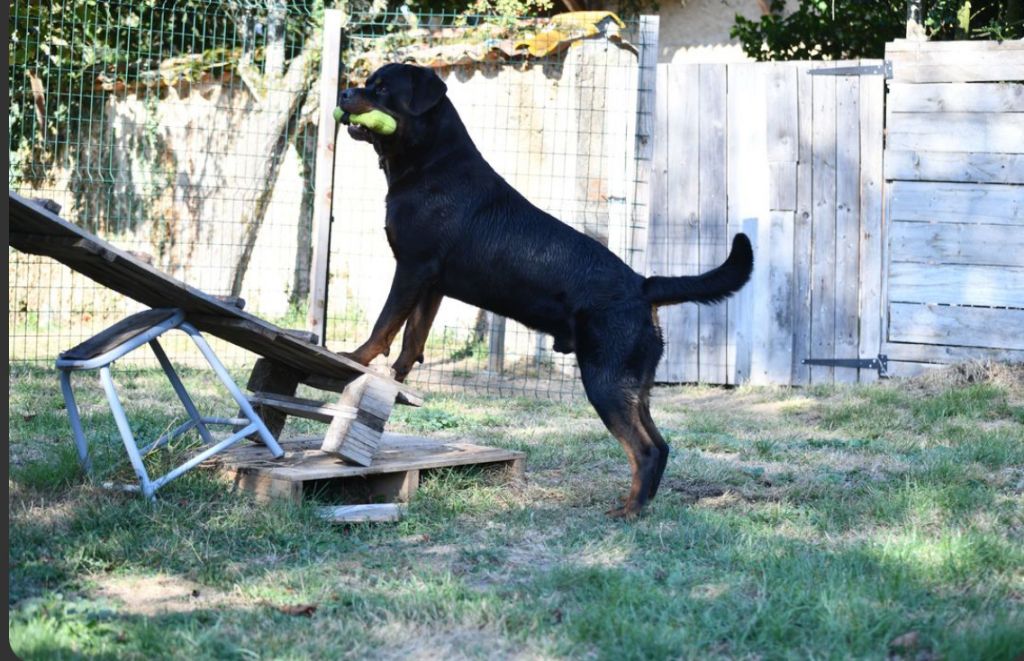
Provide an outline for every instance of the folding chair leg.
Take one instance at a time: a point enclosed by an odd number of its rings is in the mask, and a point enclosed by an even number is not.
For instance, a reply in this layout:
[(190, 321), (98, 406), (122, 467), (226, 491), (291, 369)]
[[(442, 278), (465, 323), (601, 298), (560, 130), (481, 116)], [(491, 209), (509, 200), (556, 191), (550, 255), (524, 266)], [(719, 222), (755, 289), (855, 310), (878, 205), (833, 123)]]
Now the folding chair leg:
[(91, 473), (91, 460), (88, 453), (88, 444), (84, 434), (79, 412), (70, 381), (70, 370), (60, 370), (60, 382), (63, 395), (77, 450), (80, 465), (83, 471), (87, 475)]
[(158, 341), (154, 338), (149, 344), (168, 378), (179, 399), (182, 403), (188, 414), (194, 422), (197, 430), (206, 445), (214, 443), (214, 438), (204, 423), (198, 410)]
[(270, 451), (274, 459), (283, 456), (284, 452), (276, 440), (256, 413), (246, 397), (240, 390), (205, 340), (191, 324), (182, 323), (179, 328), (189, 334), (216, 374), (238, 404), (243, 414), (256, 426), (256, 430), (264, 444)]
[(143, 495), (147, 498), (153, 500), (155, 491), (144, 465), (125, 413), (113, 382), (110, 372), (109, 365), (105, 365), (100, 368), (100, 378), (117, 425), (133, 468), (140, 481), (140, 485)]

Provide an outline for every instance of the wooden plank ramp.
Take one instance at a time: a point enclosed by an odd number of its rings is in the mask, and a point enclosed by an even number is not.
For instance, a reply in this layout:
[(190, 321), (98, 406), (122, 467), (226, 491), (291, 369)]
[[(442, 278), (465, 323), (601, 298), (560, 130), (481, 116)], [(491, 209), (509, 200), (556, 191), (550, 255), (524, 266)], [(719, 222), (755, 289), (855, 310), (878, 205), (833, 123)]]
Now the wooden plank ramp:
[(398, 403), (419, 406), (423, 398), (407, 385), (393, 380), (309, 340), (309, 334), (281, 328), (163, 273), (137, 257), (106, 242), (60, 217), (40, 204), (9, 191), (9, 245), (24, 252), (51, 257), (102, 285), (153, 308), (177, 307), (185, 311), (187, 321), (199, 329), (294, 370), (299, 380), (312, 386), (340, 392), (349, 383), (365, 374), (374, 374), (393, 383), (398, 392)]
[(321, 438), (311, 437), (280, 440), (285, 456), (272, 461), (260, 445), (240, 445), (216, 456), (204, 464), (219, 471), (235, 490), (252, 493), (258, 500), (265, 501), (274, 498), (283, 498), (298, 503), (306, 492), (326, 490), (348, 502), (406, 502), (419, 487), (420, 471), (439, 468), (487, 465), (504, 467), (512, 478), (522, 477), (525, 471), (526, 455), (521, 452), (479, 445), (465, 440), (439, 440), (385, 432), (371, 466), (353, 465), (320, 450)]

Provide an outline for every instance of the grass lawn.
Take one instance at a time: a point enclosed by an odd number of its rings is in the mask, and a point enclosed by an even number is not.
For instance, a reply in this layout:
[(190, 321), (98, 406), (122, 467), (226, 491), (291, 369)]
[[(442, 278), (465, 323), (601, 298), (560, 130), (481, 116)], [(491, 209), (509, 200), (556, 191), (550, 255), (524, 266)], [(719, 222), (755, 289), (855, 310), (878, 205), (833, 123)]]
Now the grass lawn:
[[(509, 484), (497, 473), (440, 471), (427, 474), (403, 522), (340, 527), (317, 519), (313, 505), (262, 505), (228, 491), (202, 470), (165, 487), (155, 507), (130, 494), (112, 493), (80, 479), (55, 373), (15, 366), (10, 370), (9, 633), (11, 648), (23, 658), (601, 658), (798, 658), (1013, 659), (1024, 652), (1024, 368), (973, 366), (921, 379), (861, 387), (803, 389), (678, 387), (656, 389), (653, 414), (674, 449), (661, 492), (641, 521), (621, 523), (604, 517), (628, 488), (628, 462), (585, 401), (571, 404), (449, 396), (430, 398), (425, 408), (397, 410), (394, 430), (463, 438), (528, 452), (527, 481)], [(139, 435), (150, 439), (175, 424), (173, 397), (159, 372), (117, 377)], [(131, 476), (115, 433), (98, 387), (81, 389), (84, 420), (93, 437), (100, 482)], [(210, 411), (233, 412), (215, 386), (191, 374), (189, 384)], [(323, 428), (310, 423), (288, 427), (295, 435)]]

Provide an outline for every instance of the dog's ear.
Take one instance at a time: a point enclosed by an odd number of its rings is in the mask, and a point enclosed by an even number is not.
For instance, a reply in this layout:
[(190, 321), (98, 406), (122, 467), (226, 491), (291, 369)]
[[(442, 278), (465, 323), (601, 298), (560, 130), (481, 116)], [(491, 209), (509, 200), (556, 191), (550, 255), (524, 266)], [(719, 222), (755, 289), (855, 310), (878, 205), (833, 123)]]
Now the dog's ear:
[(446, 93), (447, 87), (443, 80), (431, 69), (416, 67), (413, 74), (413, 94), (409, 100), (408, 107), (410, 114), (417, 116), (424, 114), (440, 102)]

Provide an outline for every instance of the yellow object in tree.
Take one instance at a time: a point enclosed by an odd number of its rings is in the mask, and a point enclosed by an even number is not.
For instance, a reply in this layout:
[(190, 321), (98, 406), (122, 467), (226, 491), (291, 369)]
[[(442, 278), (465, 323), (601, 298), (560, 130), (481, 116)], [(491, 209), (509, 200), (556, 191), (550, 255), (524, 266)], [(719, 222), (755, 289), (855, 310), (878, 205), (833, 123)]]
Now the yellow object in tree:
[(525, 40), (515, 43), (516, 50), (526, 48), (532, 57), (543, 57), (567, 48), (572, 42), (602, 34), (617, 37), (619, 30), (627, 26), (615, 13), (608, 11), (582, 11), (558, 14), (550, 18), (548, 22), (549, 28)]

